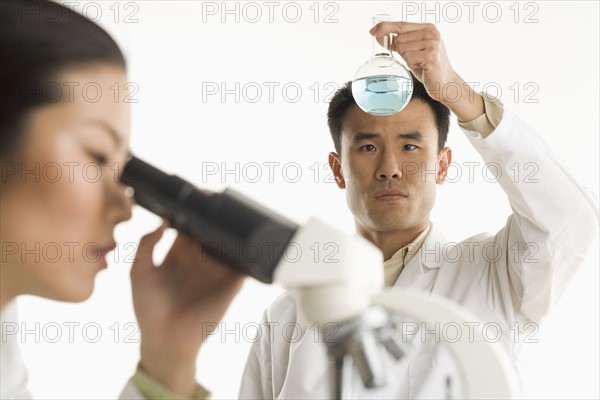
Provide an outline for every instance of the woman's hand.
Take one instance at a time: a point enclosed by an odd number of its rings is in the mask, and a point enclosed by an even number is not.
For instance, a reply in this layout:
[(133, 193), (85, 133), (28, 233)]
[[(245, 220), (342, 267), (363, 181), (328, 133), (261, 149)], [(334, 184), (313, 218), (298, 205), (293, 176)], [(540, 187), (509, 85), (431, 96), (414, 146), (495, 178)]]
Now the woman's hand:
[(152, 260), (152, 252), (167, 226), (164, 222), (157, 230), (144, 236), (141, 240), (131, 271), (133, 302), (141, 333), (141, 366), (148, 374), (171, 390), (175, 394), (186, 397), (191, 396), (196, 387), (195, 378), (195, 361), (200, 347), (210, 333), (212, 328), (220, 321), (232, 300), (242, 286), (244, 277), (206, 254), (196, 240), (185, 235), (179, 234), (163, 263), (156, 268)]

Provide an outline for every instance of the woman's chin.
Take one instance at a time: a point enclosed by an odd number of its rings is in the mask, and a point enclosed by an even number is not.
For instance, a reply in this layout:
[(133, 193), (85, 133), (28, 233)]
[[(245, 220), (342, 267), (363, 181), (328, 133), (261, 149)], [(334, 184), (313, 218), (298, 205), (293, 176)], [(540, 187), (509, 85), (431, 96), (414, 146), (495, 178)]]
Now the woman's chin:
[(79, 303), (88, 300), (91, 296), (93, 292), (94, 286), (93, 282), (90, 284), (83, 284), (73, 288), (68, 288), (68, 290), (63, 290), (59, 293), (56, 293), (52, 296), (43, 296), (53, 300), (72, 303)]

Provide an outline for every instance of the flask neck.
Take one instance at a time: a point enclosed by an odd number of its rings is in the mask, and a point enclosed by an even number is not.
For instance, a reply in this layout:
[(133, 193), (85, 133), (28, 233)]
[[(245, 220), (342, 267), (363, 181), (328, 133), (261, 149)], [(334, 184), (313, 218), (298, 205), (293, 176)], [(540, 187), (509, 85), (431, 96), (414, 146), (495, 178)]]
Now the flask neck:
[[(391, 35), (387, 34), (386, 36), (377, 38), (374, 35), (372, 40), (373, 46), (372, 57), (390, 57), (392, 56), (390, 48), (391, 48)], [(373, 27), (382, 22), (391, 21), (390, 15), (386, 14), (376, 14), (373, 18)]]
[[(389, 34), (385, 36), (377, 38), (378, 37), (373, 36), (373, 46), (372, 57), (390, 57), (392, 56), (390, 48), (391, 42), (390, 44), (391, 38)], [(378, 38), (381, 42), (381, 45), (378, 40)]]

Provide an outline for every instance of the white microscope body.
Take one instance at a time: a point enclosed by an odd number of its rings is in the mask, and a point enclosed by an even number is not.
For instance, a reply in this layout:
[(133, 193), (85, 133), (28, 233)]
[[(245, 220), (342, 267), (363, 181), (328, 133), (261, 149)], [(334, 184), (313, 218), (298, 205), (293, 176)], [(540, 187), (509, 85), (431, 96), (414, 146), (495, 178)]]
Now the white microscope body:
[[(344, 361), (349, 352), (353, 358), (366, 386), (378, 386), (381, 371), (373, 349), (377, 344), (377, 337), (370, 334), (371, 330), (379, 329), (388, 322), (386, 315), (381, 311), (380, 306), (389, 312), (397, 313), (423, 323), (429, 329), (433, 329), (436, 323), (442, 324), (452, 323), (461, 325), (478, 319), (451, 301), (440, 296), (396, 289), (383, 290), (383, 261), (381, 252), (371, 243), (359, 236), (348, 237), (314, 218), (298, 230), (291, 243), (301, 252), (295, 255), (293, 261), (282, 260), (275, 270), (274, 280), (290, 289), (297, 290), (301, 308), (309, 322), (325, 323), (332, 322), (339, 324), (342, 337), (338, 346), (329, 346), (331, 385), (330, 391), (332, 398), (345, 398), (342, 372)], [(480, 329), (475, 327), (475, 335), (463, 335), (457, 340), (443, 342), (454, 358), (459, 370), (465, 397), (471, 399), (509, 399), (518, 397), (518, 381), (514, 370), (499, 344), (485, 341)], [(335, 243), (340, 250), (330, 259), (314, 259), (314, 253), (300, 250), (310, 248), (315, 242), (322, 246), (327, 243)], [(393, 356), (395, 343), (382, 343)]]

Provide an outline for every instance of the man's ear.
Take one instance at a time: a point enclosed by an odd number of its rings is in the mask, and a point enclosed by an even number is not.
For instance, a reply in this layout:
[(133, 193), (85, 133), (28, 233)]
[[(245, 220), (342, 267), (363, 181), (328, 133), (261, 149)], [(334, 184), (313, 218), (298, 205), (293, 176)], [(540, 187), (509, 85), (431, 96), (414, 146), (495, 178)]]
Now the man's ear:
[(333, 173), (335, 181), (337, 185), (341, 190), (346, 188), (342, 170), (341, 167), (341, 158), (338, 154), (334, 152), (330, 152), (328, 158), (328, 162), (331, 169)]
[(441, 150), (439, 157), (439, 166), (436, 178), (436, 184), (442, 185), (445, 181), (447, 174), (450, 163), (451, 165), (452, 153), (451, 148), (447, 147)]

